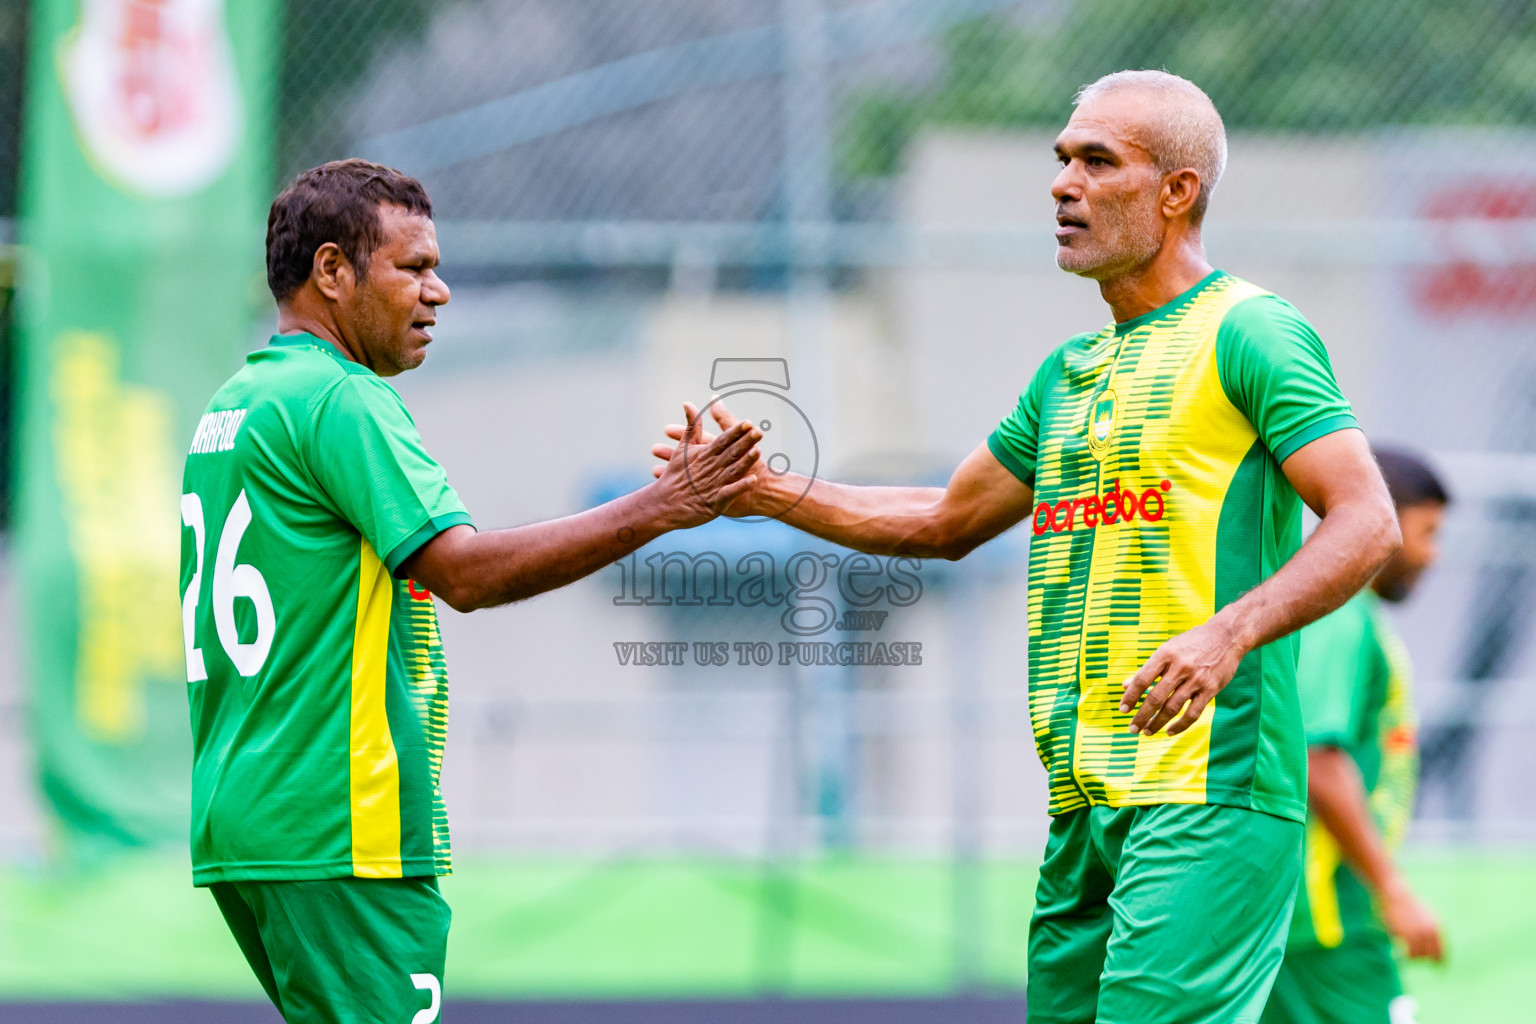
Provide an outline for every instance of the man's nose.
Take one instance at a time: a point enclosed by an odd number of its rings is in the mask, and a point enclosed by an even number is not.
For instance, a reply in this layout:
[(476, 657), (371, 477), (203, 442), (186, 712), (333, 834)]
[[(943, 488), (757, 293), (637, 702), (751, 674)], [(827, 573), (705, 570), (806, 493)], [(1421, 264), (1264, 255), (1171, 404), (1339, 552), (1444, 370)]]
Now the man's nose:
[(1081, 199), (1080, 183), (1078, 182), (1073, 163), (1064, 165), (1054, 180), (1051, 187), (1051, 194), (1056, 201), (1060, 202), (1066, 199)]
[(450, 301), (451, 293), (447, 285), (434, 271), (430, 273), (422, 292), (422, 300), (429, 305), (438, 306), (446, 304)]

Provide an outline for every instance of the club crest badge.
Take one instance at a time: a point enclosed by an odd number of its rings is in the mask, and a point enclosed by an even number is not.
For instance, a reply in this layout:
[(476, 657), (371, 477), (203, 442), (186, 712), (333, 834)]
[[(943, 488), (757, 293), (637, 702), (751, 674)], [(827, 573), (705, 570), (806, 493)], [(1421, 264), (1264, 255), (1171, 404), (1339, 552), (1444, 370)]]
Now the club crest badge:
[(86, 154), (107, 178), (147, 196), (169, 198), (193, 193), (211, 183), (228, 167), (238, 147), (243, 121), (239, 87), (224, 17), (224, 0), (83, 0), (80, 22), (61, 47), (60, 62), (65, 94)]
[(1097, 457), (1102, 457), (1108, 450), (1116, 425), (1117, 397), (1113, 389), (1107, 388), (1094, 398), (1090, 404), (1088, 430), (1087, 434), (1090, 451)]

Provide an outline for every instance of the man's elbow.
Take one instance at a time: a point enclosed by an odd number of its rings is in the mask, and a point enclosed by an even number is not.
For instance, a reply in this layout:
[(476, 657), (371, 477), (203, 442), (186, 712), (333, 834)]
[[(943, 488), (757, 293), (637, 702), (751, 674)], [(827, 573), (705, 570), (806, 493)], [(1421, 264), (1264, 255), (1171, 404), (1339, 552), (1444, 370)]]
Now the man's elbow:
[(958, 541), (944, 545), (937, 553), (938, 557), (951, 562), (958, 561), (974, 551), (978, 544), (968, 541)]
[(457, 612), (464, 613), (488, 606), (491, 602), (487, 593), (473, 546), (478, 535), (468, 526), (455, 526), (439, 534), (405, 560), (400, 567), (401, 574), (427, 590)]
[(438, 594), (449, 607), (456, 612), (464, 614), (478, 610), (486, 606), (484, 602), (463, 591), (451, 590), (447, 592), (439, 592)]
[(1378, 565), (1384, 563), (1399, 551), (1402, 544), (1402, 536), (1400, 524), (1394, 506), (1389, 501), (1379, 504), (1374, 511), (1374, 526), (1373, 537), (1375, 544)]
[(463, 573), (450, 573), (432, 586), (430, 591), (457, 613), (468, 613), (488, 606), (490, 602), (475, 581)]
[(946, 532), (936, 539), (933, 552), (934, 556), (949, 561), (958, 561), (976, 549), (983, 542), (984, 538), (978, 538), (968, 534), (957, 532)]
[(1319, 804), (1326, 804), (1336, 788), (1336, 780), (1339, 770), (1339, 759), (1345, 755), (1339, 748), (1329, 745), (1309, 746), (1308, 753), (1307, 790), (1309, 803), (1315, 807)]

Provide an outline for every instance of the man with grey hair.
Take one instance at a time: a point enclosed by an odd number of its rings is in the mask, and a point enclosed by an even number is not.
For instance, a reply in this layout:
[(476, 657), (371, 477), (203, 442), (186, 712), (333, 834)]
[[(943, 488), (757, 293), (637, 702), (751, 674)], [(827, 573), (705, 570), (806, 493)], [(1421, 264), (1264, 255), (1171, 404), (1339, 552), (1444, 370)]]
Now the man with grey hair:
[[(1038, 369), (1013, 413), (961, 464), (946, 488), (857, 488), (756, 468), (752, 487), (726, 514), (767, 514), (837, 543), (872, 553), (955, 559), (1022, 520), (1030, 519), (1028, 658), (1031, 713), (1037, 749), (1048, 771), (1051, 824), (1029, 941), (1028, 1019), (1035, 1024), (1252, 1024), (1259, 1019), (1281, 961), (1301, 864), (1308, 759), (1297, 692), (1294, 631), (1343, 604), (1400, 544), (1393, 504), (1316, 333), (1296, 309), (1271, 293), (1209, 266), (1200, 240), (1201, 222), (1226, 156), (1221, 118), (1198, 86), (1163, 72), (1130, 70), (1087, 86), (1055, 147), (1062, 169), (1054, 183), (1059, 266), (1098, 282), (1114, 322), (1066, 341)], [(1302, 502), (1322, 518), (1303, 545)], [(715, 419), (727, 430), (735, 420), (715, 403)]]
[[(1138, 143), (1149, 153), (1158, 174), (1169, 174), (1189, 167), (1196, 172), (1200, 185), (1188, 216), (1193, 226), (1201, 223), (1226, 164), (1227, 149), (1224, 125), (1219, 113), (1205, 92), (1188, 80), (1161, 71), (1131, 70), (1112, 73), (1080, 89), (1074, 101), (1079, 109), (1115, 95), (1137, 93), (1150, 102), (1139, 129)], [(1063, 269), (1080, 272), (1060, 258), (1067, 250), (1058, 252), (1058, 262)]]

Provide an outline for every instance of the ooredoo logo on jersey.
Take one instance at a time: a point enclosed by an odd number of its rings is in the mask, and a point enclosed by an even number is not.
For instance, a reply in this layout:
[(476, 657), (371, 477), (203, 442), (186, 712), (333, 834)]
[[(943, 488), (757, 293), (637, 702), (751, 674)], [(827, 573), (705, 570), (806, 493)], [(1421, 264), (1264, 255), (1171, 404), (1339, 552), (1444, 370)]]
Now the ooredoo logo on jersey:
[(1149, 523), (1159, 522), (1165, 513), (1172, 482), (1166, 478), (1146, 489), (1121, 488), (1118, 477), (1105, 493), (1038, 503), (1033, 514), (1033, 532), (1037, 537), (1045, 534), (1120, 525), (1140, 519)]

